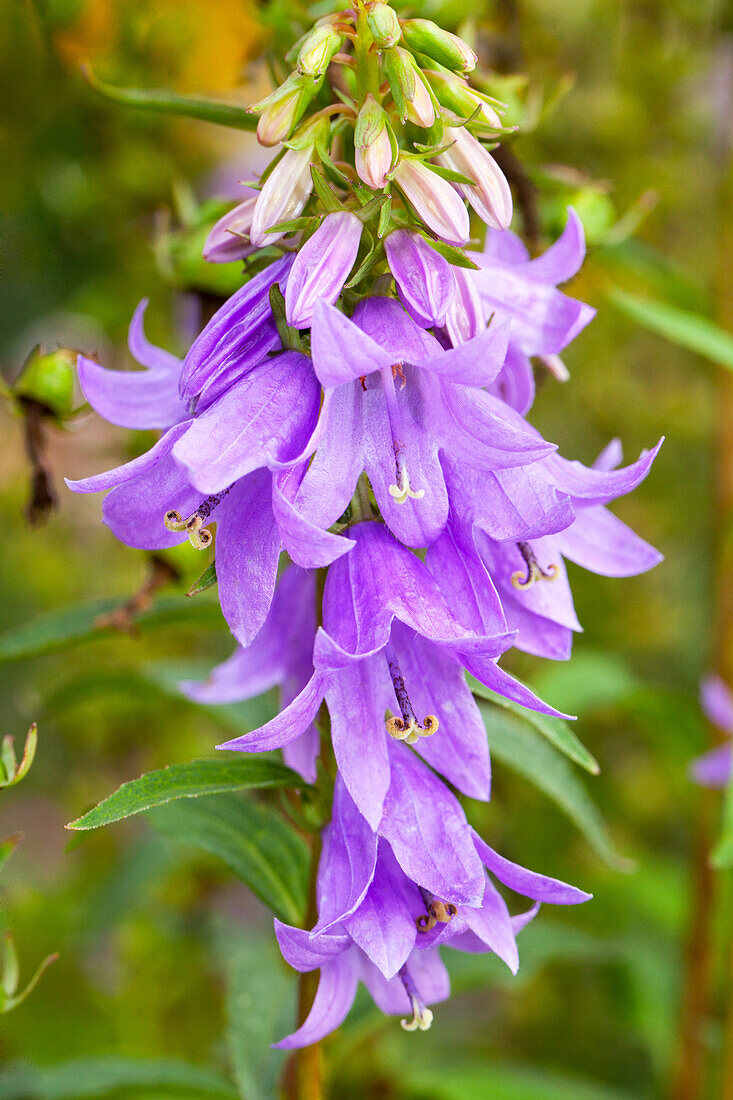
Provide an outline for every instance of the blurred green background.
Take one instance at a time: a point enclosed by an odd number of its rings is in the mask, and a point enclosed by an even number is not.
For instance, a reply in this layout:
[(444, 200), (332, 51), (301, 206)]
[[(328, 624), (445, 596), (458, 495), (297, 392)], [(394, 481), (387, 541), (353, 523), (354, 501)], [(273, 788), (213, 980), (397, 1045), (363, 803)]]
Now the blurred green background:
[[(455, 989), (428, 1036), (407, 1036), (363, 1001), (326, 1048), (331, 1096), (604, 1100), (665, 1096), (694, 1100), (723, 1094), (729, 1014), (730, 882), (706, 862), (718, 830), (719, 799), (688, 784), (686, 763), (714, 739), (697, 712), (697, 679), (712, 666), (732, 673), (733, 627), (719, 612), (730, 599), (730, 416), (733, 404), (723, 368), (637, 325), (614, 301), (615, 287), (733, 327), (726, 283), (731, 238), (728, 166), (733, 73), (733, 27), (722, 0), (483, 0), (483, 4), (426, 2), (414, 8), (474, 38), (527, 129), (513, 147), (536, 183), (545, 240), (559, 233), (568, 201), (584, 216), (590, 247), (587, 266), (568, 292), (599, 307), (599, 316), (566, 353), (572, 381), (542, 386), (531, 419), (568, 457), (590, 462), (613, 435), (623, 438), (627, 460), (665, 434), (668, 439), (646, 484), (614, 510), (664, 553), (667, 561), (650, 575), (618, 582), (571, 570), (577, 609), (584, 628), (569, 666), (519, 659), (512, 665), (558, 705), (579, 714), (578, 733), (603, 766), (600, 777), (578, 779), (601, 809), (614, 844), (636, 870), (610, 867), (553, 801), (497, 759), (492, 805), (470, 809), (485, 834), (505, 855), (591, 890), (596, 900), (574, 911), (545, 911), (520, 937), (521, 971), (513, 980), (493, 959), (445, 953)], [(269, 1096), (282, 1063), (266, 1044), (285, 1033), (293, 1014), (295, 986), (273, 947), (269, 914), (217, 861), (181, 847), (140, 819), (91, 834), (69, 834), (63, 826), (127, 778), (200, 755), (272, 703), (215, 711), (185, 703), (174, 691), (180, 668), (208, 667), (231, 650), (211, 591), (186, 602), (183, 595), (203, 566), (190, 547), (168, 557), (181, 576), (169, 591), (184, 613), (142, 625), (133, 636), (109, 633), (63, 650), (16, 659), (0, 637), (3, 733), (21, 739), (32, 719), (40, 725), (39, 755), (23, 785), (0, 794), (0, 836), (24, 833), (3, 874), (2, 919), (12, 926), (26, 976), (52, 950), (61, 954), (26, 1003), (0, 1020), (0, 1098)], [(126, 364), (126, 324), (140, 297), (150, 297), (146, 326), (151, 339), (179, 352), (233, 273), (200, 265), (197, 199), (232, 196), (263, 162), (251, 135), (117, 108), (96, 98), (78, 75), (85, 57), (111, 82), (249, 99), (268, 79), (257, 52), (284, 39), (303, 11), (285, 0), (260, 7), (236, 0), (0, 0), (1, 124), (6, 157), (0, 185), (4, 215), (0, 343), (2, 374), (11, 381), (35, 344), (76, 346), (112, 367)], [(60, 502), (46, 526), (30, 528), (22, 520), (29, 484), (20, 420), (9, 406), (2, 408), (0, 620), (10, 633), (44, 613), (100, 598), (124, 602), (146, 580), (146, 556), (118, 545), (100, 521), (98, 498), (69, 495), (61, 480), (106, 469), (150, 443), (84, 413), (63, 430), (49, 428), (48, 455)]]

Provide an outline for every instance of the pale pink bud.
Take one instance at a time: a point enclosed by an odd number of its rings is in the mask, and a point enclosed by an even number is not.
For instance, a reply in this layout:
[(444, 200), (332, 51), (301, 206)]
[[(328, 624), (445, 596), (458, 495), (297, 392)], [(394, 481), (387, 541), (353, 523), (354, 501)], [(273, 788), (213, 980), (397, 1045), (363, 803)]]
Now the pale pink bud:
[(243, 258), (254, 250), (250, 238), (250, 232), (253, 214), (258, 195), (253, 194), (224, 215), (212, 227), (203, 248), (204, 259), (212, 263), (223, 263)]
[(283, 232), (267, 233), (269, 226), (298, 217), (304, 208), (313, 188), (313, 183), (310, 169), (314, 146), (309, 145), (304, 148), (287, 150), (266, 181), (256, 201), (251, 224), (250, 238), (253, 245), (260, 248), (283, 237)]
[(471, 205), (489, 228), (504, 230), (509, 227), (512, 216), (512, 195), (506, 179), (498, 165), (480, 142), (465, 129), (461, 128), (446, 128), (446, 140), (452, 140), (453, 144), (438, 159), (444, 166), (475, 181), (475, 186), (459, 185)]
[(460, 195), (451, 184), (439, 176), (422, 162), (412, 157), (400, 160), (394, 174), (395, 181), (425, 225), (441, 239), (450, 244), (458, 246), (465, 244), (470, 236), (470, 227), (468, 213)]
[(431, 127), (435, 121), (435, 109), (431, 96), (421, 76), (417, 73), (415, 83), (415, 89), (413, 97), (407, 100), (407, 117), (413, 123), (423, 128)]
[(360, 179), (369, 187), (375, 190), (385, 188), (387, 175), (391, 170), (394, 160), (394, 142), (386, 113), (372, 95), (368, 95), (358, 115), (355, 128), (355, 167)]

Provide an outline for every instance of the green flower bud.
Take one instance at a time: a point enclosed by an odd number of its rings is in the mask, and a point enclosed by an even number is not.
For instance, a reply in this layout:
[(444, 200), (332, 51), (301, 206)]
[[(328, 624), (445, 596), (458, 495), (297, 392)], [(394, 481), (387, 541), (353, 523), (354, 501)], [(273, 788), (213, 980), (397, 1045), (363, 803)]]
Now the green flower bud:
[(435, 108), (428, 86), (409, 52), (399, 47), (385, 51), (383, 58), (383, 64), (394, 102), (402, 121), (408, 120), (423, 128), (432, 126), (435, 120)]
[(402, 35), (399, 21), (395, 12), (388, 4), (377, 2), (367, 11), (367, 21), (376, 46), (381, 49), (393, 47), (401, 39)]
[(322, 76), (326, 71), (333, 57), (341, 47), (343, 37), (335, 31), (332, 25), (326, 23), (314, 28), (307, 37), (298, 53), (297, 66), (300, 73), (313, 77)]
[(450, 69), (462, 72), (472, 71), (476, 67), (477, 57), (473, 50), (459, 37), (443, 30), (431, 20), (419, 19), (410, 19), (402, 22), (402, 30), (405, 41), (410, 48), (424, 54)]
[(72, 412), (74, 393), (75, 366), (77, 353), (67, 348), (60, 348), (52, 352), (45, 352), (39, 345), (31, 353), (22, 368), (20, 374), (13, 387), (14, 396), (19, 399), (34, 402), (43, 407), (58, 421), (64, 420)]
[(273, 146), (286, 140), (321, 86), (323, 78), (293, 72), (283, 84), (263, 100), (249, 108), (251, 112), (260, 114), (257, 130), (258, 141), (265, 146)]
[(437, 99), (442, 106), (463, 118), (473, 115), (479, 106), (481, 113), (476, 120), (486, 125), (500, 130), (504, 124), (494, 108), (480, 94), (470, 87), (464, 79), (452, 73), (428, 70), (424, 74)]
[(355, 149), (355, 166), (360, 179), (372, 189), (378, 190), (386, 186), (387, 176), (395, 162), (397, 148), (395, 139), (390, 126), (388, 116), (370, 93), (366, 98), (357, 118), (354, 137)]

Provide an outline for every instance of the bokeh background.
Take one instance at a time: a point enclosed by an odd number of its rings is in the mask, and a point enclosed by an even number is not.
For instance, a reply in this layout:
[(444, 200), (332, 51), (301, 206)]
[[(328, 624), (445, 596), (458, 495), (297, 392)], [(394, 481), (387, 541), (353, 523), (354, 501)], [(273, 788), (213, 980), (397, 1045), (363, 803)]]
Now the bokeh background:
[[(732, 931), (730, 873), (708, 864), (720, 827), (721, 799), (688, 783), (687, 762), (717, 739), (697, 711), (697, 680), (712, 667), (733, 678), (733, 626), (730, 604), (733, 403), (726, 369), (632, 320), (633, 302), (653, 300), (732, 329), (729, 158), (733, 71), (733, 28), (723, 0), (458, 0), (412, 7), (474, 38), (526, 130), (513, 147), (536, 185), (544, 242), (558, 234), (570, 201), (584, 218), (590, 247), (586, 267), (569, 292), (598, 306), (600, 315), (566, 354), (572, 381), (542, 385), (532, 419), (568, 456), (590, 462), (612, 436), (622, 437), (627, 459), (665, 434), (668, 439), (646, 484), (614, 510), (665, 553), (666, 562), (650, 575), (617, 582), (571, 571), (582, 634), (569, 666), (519, 659), (512, 666), (558, 705), (579, 714), (578, 733), (603, 766), (601, 776), (576, 778), (600, 810), (615, 848), (635, 869), (601, 859), (598, 821), (579, 832), (565, 811), (498, 758), (492, 804), (470, 812), (505, 855), (592, 890), (596, 900), (576, 911), (544, 911), (520, 938), (521, 971), (514, 980), (488, 957), (447, 956), (455, 991), (428, 1036), (407, 1036), (363, 1001), (326, 1049), (331, 1096), (615, 1100), (668, 1096), (689, 1100), (723, 1095), (731, 1028), (730, 957)], [(156, 614), (132, 635), (100, 631), (66, 646), (27, 630), (37, 617), (94, 600), (126, 601), (144, 582), (151, 565), (144, 554), (121, 547), (100, 522), (99, 499), (69, 495), (61, 480), (105, 469), (147, 447), (149, 438), (110, 427), (89, 411), (48, 432), (48, 461), (60, 506), (43, 527), (25, 525), (28, 478), (21, 419), (10, 401), (0, 409), (2, 541), (0, 584), (2, 732), (21, 739), (33, 719), (41, 730), (37, 759), (22, 785), (0, 793), (0, 836), (24, 833), (3, 874), (0, 921), (12, 926), (26, 977), (51, 950), (61, 953), (26, 1003), (0, 1020), (0, 1098), (270, 1097), (282, 1064), (266, 1044), (283, 1034), (293, 1013), (294, 983), (276, 956), (267, 911), (216, 861), (180, 846), (139, 819), (92, 834), (70, 834), (63, 826), (124, 781), (150, 769), (200, 756), (271, 703), (213, 710), (191, 706), (174, 692), (181, 669), (207, 668), (231, 649), (211, 592), (183, 598), (202, 566), (191, 548), (165, 558), (177, 571)], [(2, 375), (11, 382), (35, 344), (76, 346), (111, 366), (126, 365), (126, 324), (140, 297), (150, 297), (146, 326), (152, 340), (180, 353), (202, 317), (236, 282), (236, 266), (207, 271), (198, 256), (207, 218), (263, 165), (251, 135), (113, 106), (94, 96), (78, 74), (82, 59), (113, 83), (250, 99), (269, 81), (260, 53), (285, 42), (305, 13), (289, 0), (258, 6), (243, 0), (0, 0), (0, 95), (5, 166), (0, 181), (4, 217), (0, 341)]]

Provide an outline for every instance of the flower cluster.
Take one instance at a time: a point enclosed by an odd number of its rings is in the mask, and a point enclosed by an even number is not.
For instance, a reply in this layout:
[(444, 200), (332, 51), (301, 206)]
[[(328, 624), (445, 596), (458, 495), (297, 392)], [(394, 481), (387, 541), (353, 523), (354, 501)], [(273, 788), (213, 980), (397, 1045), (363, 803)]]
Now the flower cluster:
[[(577, 272), (584, 258), (583, 227), (572, 209), (560, 240), (534, 260), (510, 229), (512, 193), (487, 144), (505, 135), (499, 105), (468, 83), (476, 58), (468, 45), (425, 19), (402, 20), (379, 1), (322, 19), (293, 52), (294, 72), (259, 107), (259, 140), (282, 148), (255, 191), (213, 227), (204, 252), (210, 262), (245, 260), (245, 282), (200, 332), (182, 361), (146, 342), (140, 306), (131, 324), (130, 349), (145, 371), (119, 374), (81, 357), (79, 379), (90, 405), (114, 424), (163, 431), (149, 452), (114, 470), (69, 485), (78, 493), (105, 490), (104, 521), (130, 546), (156, 550), (188, 540), (202, 550), (214, 542), (220, 602), (238, 649), (203, 682), (183, 685), (190, 697), (212, 704), (247, 699), (277, 685), (283, 706), (276, 718), (221, 747), (250, 752), (282, 749), (287, 763), (310, 782), (329, 783), (334, 801), (317, 872), (318, 920), (311, 930), (275, 925), (283, 956), (299, 971), (321, 969), (320, 985), (309, 1017), (281, 1046), (296, 1047), (315, 1042), (343, 1021), (361, 979), (383, 1012), (402, 1015), (405, 1029), (426, 1029), (449, 984), (438, 948), (494, 952), (516, 971), (516, 935), (544, 902), (573, 905), (589, 895), (505, 860), (471, 829), (456, 793), (487, 801), (491, 789), (487, 735), (464, 672), (511, 701), (548, 714), (558, 714), (498, 663), (510, 647), (553, 659), (568, 659), (577, 623), (564, 559), (600, 574), (625, 577), (651, 568), (660, 555), (605, 508), (645, 478), (659, 446), (624, 468), (616, 441), (589, 467), (565, 459), (525, 419), (534, 399), (534, 366), (566, 378), (560, 355), (595, 313), (557, 288)], [(496, 882), (535, 903), (512, 917)]]

